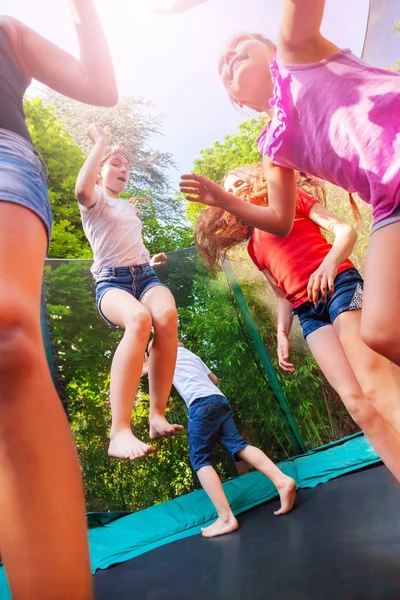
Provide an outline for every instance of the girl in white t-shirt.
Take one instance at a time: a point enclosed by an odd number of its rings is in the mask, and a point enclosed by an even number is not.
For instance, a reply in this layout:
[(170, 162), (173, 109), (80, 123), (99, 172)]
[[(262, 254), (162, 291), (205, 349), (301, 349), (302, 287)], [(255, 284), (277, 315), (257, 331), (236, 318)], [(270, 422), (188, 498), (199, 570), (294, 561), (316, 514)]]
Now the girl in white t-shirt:
[(114, 354), (111, 370), (110, 393), (112, 420), (108, 456), (133, 460), (153, 451), (153, 447), (137, 439), (131, 429), (132, 410), (141, 375), (142, 360), (152, 327), (154, 328), (154, 347), (149, 367), (150, 409), (150, 439), (171, 436), (182, 430), (183, 426), (167, 423), (164, 414), (171, 388), (177, 353), (177, 313), (174, 299), (170, 291), (161, 284), (150, 263), (150, 255), (143, 242), (141, 233), (142, 225), (133, 206), (127, 201), (120, 198), (128, 180), (129, 158), (122, 148), (109, 148), (106, 132), (98, 122), (89, 126), (87, 132), (94, 145), (78, 176), (75, 190), (81, 213), (83, 227), (94, 254), (93, 274), (96, 280), (96, 302), (101, 315), (109, 325), (123, 328), (125, 332)]

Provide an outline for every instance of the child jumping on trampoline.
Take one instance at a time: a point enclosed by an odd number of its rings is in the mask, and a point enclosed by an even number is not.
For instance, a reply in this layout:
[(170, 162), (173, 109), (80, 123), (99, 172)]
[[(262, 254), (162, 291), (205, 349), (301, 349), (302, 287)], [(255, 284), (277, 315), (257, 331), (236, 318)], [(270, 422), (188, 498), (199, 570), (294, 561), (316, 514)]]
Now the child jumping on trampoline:
[[(217, 386), (218, 379), (199, 357), (186, 348), (178, 340), (178, 350), (173, 382), (174, 386), (188, 407), (188, 439), (191, 465), (197, 475), (202, 486), (216, 509), (218, 517), (214, 523), (202, 530), (203, 537), (214, 537), (233, 532), (239, 525), (230, 507), (218, 475), (212, 466), (213, 454), (217, 441), (234, 460), (243, 460), (269, 478), (277, 488), (281, 503), (281, 508), (273, 513), (278, 516), (289, 512), (293, 507), (296, 495), (296, 482), (286, 475), (259, 449), (248, 444), (238, 432), (229, 403)], [(141, 375), (147, 375), (148, 364), (145, 359)], [(150, 361), (153, 350), (151, 341), (148, 347)]]
[(361, 198), (372, 206), (374, 219), (366, 263), (364, 297), (361, 331), (363, 340), (372, 349), (400, 366), (400, 321), (398, 317), (398, 299), (400, 295), (400, 273), (398, 267), (400, 260), (400, 74), (369, 66), (346, 50), (342, 50), (321, 35), (320, 30), (325, 0), (283, 0), (283, 13), (277, 46), (260, 34), (237, 34), (230, 40), (220, 60), (219, 71), (224, 85), (232, 101), (240, 107), (245, 105), (271, 116), (271, 121), (258, 139), (259, 149), (263, 155), (268, 185), (269, 207), (261, 207), (242, 202), (203, 177), (191, 174), (184, 175), (181, 187), (188, 199), (223, 208), (253, 226), (278, 236), (286, 236), (292, 228), (296, 203), (295, 170), (305, 172), (340, 186), (350, 193), (357, 192)]
[(180, 425), (168, 423), (164, 415), (172, 383), (177, 350), (177, 313), (174, 299), (168, 288), (161, 284), (151, 264), (149, 252), (144, 245), (141, 232), (142, 224), (133, 206), (127, 201), (119, 198), (128, 181), (130, 159), (122, 147), (109, 147), (106, 133), (98, 122), (89, 126), (87, 132), (94, 145), (79, 174), (76, 184), (76, 195), (81, 213), (83, 228), (94, 253), (92, 272), (96, 280), (96, 303), (100, 314), (109, 325), (124, 328), (124, 334), (114, 354), (111, 370), (110, 395), (112, 421), (108, 454), (113, 457), (133, 460), (153, 451), (153, 447), (137, 439), (131, 429), (132, 410), (141, 375), (142, 360), (153, 326), (154, 330), (154, 346), (149, 366), (150, 404), (150, 439), (174, 435), (184, 428)]
[(64, 95), (89, 104), (112, 106), (118, 102), (118, 96), (111, 57), (92, 0), (71, 0), (71, 5), (80, 51), (80, 59), (75, 58), (17, 20), (4, 16), (0, 17), (0, 259), (2, 278), (0, 289), (0, 463), (1, 467), (0, 546), (12, 597), (21, 600), (89, 600), (93, 597), (83, 491), (78, 459), (64, 410), (54, 387), (46, 359), (41, 331), (40, 312), (44, 263), (51, 235), (52, 220), (44, 164), (34, 147), (24, 117), (23, 96), (33, 78)]
[[(205, 209), (200, 213), (195, 229), (195, 237), (199, 252), (212, 271), (218, 270), (228, 251), (238, 244), (248, 240), (248, 252), (255, 265), (264, 273), (278, 298), (278, 316), (277, 339), (279, 364), (283, 370), (292, 372), (296, 369), (289, 361), (290, 344), (289, 335), (294, 314), (298, 316), (304, 336), (315, 359), (328, 381), (339, 395), (353, 419), (365, 433), (370, 442), (395, 477), (400, 482), (400, 388), (396, 382), (391, 362), (370, 349), (362, 339), (360, 330), (363, 296), (363, 279), (349, 259), (357, 238), (355, 231), (325, 208), (324, 188), (317, 181), (304, 175), (299, 176), (294, 224), (292, 230), (285, 239), (249, 226), (241, 219), (217, 207)], [(259, 207), (268, 206), (267, 182), (261, 165), (236, 168), (225, 176), (223, 184), (226, 191), (235, 194), (243, 204), (251, 202)], [(330, 245), (320, 231), (320, 227), (334, 234), (334, 244)]]

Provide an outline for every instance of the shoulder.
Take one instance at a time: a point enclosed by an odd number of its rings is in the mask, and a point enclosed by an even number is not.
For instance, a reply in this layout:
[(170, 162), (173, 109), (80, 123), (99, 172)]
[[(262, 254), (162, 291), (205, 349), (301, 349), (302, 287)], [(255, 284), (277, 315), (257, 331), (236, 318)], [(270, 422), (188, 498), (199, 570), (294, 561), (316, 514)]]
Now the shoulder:
[(302, 216), (309, 217), (311, 208), (317, 203), (319, 202), (317, 198), (310, 194), (300, 189), (297, 190), (296, 209), (296, 213)]
[(10, 42), (16, 59), (21, 69), (29, 80), (30, 76), (25, 66), (23, 58), (22, 45), (23, 35), (29, 29), (22, 22), (12, 17), (0, 15), (0, 27), (7, 36)]

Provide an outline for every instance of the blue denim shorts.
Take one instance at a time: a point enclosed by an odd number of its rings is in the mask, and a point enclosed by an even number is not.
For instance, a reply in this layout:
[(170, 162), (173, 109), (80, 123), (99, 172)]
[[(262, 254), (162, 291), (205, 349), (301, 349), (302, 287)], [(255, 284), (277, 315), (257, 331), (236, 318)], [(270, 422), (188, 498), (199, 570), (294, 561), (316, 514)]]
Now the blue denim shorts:
[(107, 291), (114, 288), (120, 289), (126, 291), (139, 301), (140, 301), (145, 293), (151, 288), (155, 286), (163, 286), (157, 276), (153, 268), (148, 263), (129, 267), (101, 268), (96, 277), (96, 302), (99, 312), (102, 317), (110, 326), (115, 327), (103, 314), (100, 307), (102, 298)]
[(316, 305), (308, 301), (302, 304), (293, 310), (293, 314), (298, 316), (303, 332), (304, 338), (321, 327), (332, 324), (337, 317), (343, 312), (354, 310), (358, 310), (362, 308), (363, 293), (363, 280), (359, 272), (354, 268), (350, 268), (337, 275), (334, 281), (334, 293), (325, 304), (320, 299)]
[(30, 142), (21, 136), (5, 129), (0, 128), (0, 200), (20, 205), (34, 212), (42, 221), (46, 229), (49, 241), (51, 236), (52, 220), (52, 215), (49, 202), (45, 171), (46, 167), (43, 161)]
[(212, 464), (214, 450), (217, 442), (224, 448), (233, 459), (238, 452), (249, 445), (239, 433), (233, 417), (232, 410), (229, 403), (225, 397), (220, 395), (211, 395), (206, 397), (196, 399), (190, 404), (188, 412), (188, 440), (189, 444), (190, 460), (193, 470), (197, 471), (201, 468)]

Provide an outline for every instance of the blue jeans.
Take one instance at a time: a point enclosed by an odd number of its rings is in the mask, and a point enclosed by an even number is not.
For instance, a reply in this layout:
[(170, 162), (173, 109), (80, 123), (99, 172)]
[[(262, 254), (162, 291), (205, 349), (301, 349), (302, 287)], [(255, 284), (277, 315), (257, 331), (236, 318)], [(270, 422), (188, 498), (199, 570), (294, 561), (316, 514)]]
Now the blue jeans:
[(320, 299), (316, 305), (308, 301), (302, 304), (293, 310), (293, 314), (298, 315), (303, 332), (304, 338), (321, 327), (331, 324), (342, 312), (354, 310), (358, 310), (362, 308), (363, 289), (363, 280), (358, 271), (353, 267), (338, 274), (334, 281), (334, 293), (325, 304)]
[(30, 142), (16, 133), (0, 128), (0, 200), (20, 205), (34, 212), (42, 221), (45, 227), (49, 241), (51, 236), (52, 220), (52, 215), (50, 207), (46, 182), (46, 176), (44, 170), (45, 164)]
[(99, 312), (102, 317), (110, 326), (115, 327), (104, 315), (101, 310), (101, 301), (105, 293), (109, 290), (115, 288), (126, 291), (139, 301), (141, 300), (143, 296), (151, 287), (163, 285), (158, 278), (153, 268), (147, 262), (146, 264), (129, 267), (101, 268), (96, 277), (96, 302)]
[(191, 464), (194, 471), (198, 471), (202, 467), (212, 465), (213, 454), (217, 441), (227, 452), (234, 460), (237, 453), (249, 445), (239, 433), (233, 417), (232, 410), (229, 403), (225, 397), (220, 395), (211, 395), (206, 397), (196, 399), (190, 404), (188, 412), (188, 437), (190, 457)]

